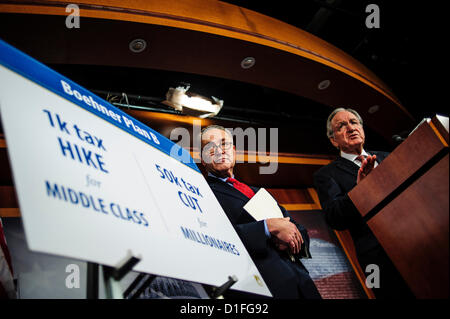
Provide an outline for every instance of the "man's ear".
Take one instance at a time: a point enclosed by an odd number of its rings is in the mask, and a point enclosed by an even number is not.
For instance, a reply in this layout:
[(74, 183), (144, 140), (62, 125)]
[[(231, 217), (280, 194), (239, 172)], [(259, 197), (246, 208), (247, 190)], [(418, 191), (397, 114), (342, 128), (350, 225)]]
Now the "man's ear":
[(205, 163), (203, 159), (202, 153), (200, 153), (201, 163), (204, 167), (206, 167)]
[(330, 137), (329, 139), (333, 146), (339, 149), (339, 145), (338, 144), (335, 140), (334, 137)]
[(202, 139), (200, 141), (200, 151), (199, 156), (200, 154), (201, 164), (205, 167), (206, 167), (205, 162), (203, 159), (203, 153), (205, 144), (204, 143)]
[(200, 152), (201, 165), (202, 164), (206, 169), (207, 165), (207, 164), (205, 160), (204, 161), (204, 157), (203, 150), (204, 152), (203, 144)]
[(237, 146), (233, 145), (233, 164), (234, 162), (233, 167), (236, 162), (236, 147)]

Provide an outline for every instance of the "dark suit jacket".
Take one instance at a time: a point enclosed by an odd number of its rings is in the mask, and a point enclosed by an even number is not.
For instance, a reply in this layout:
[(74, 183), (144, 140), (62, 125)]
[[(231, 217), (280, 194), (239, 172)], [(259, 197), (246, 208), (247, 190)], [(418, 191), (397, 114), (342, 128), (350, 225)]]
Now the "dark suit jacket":
[[(256, 221), (243, 207), (249, 200), (246, 196), (232, 186), (216, 178), (208, 176), (207, 180), (211, 188), (253, 260), (272, 294), (276, 298), (321, 298), (317, 290), (304, 265), (300, 262), (299, 258), (304, 257), (310, 258), (309, 245), (309, 237), (305, 228), (291, 219), (300, 231), (304, 241), (301, 252), (295, 256), (296, 264), (290, 260), (285, 252), (278, 251), (273, 244), (267, 237), (265, 233), (263, 221)], [(290, 217), (289, 213), (281, 206), (280, 207), (285, 217)], [(258, 188), (252, 188), (256, 193)]]
[[(325, 217), (327, 224), (332, 228), (338, 230), (349, 230), (354, 242), (356, 251), (358, 258), (367, 251), (380, 245), (347, 195), (349, 191), (356, 186), (357, 174), (360, 167), (354, 163), (339, 156), (335, 161), (323, 167), (314, 174), (314, 182)], [(368, 152), (369, 154), (377, 156), (377, 162), (379, 163), (387, 157), (388, 153), (384, 152)]]

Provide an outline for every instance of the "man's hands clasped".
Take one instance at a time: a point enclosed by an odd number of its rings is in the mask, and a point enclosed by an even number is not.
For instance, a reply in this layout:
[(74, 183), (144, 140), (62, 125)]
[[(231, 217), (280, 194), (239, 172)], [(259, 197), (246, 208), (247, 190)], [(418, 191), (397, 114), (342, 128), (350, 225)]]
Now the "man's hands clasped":
[(302, 236), (297, 227), (294, 223), (290, 222), (290, 217), (286, 217), (284, 218), (275, 218), (267, 219), (266, 221), (269, 231), (273, 237), (276, 245), (280, 250), (284, 250), (288, 249), (294, 254), (300, 253), (301, 247), (304, 242)]

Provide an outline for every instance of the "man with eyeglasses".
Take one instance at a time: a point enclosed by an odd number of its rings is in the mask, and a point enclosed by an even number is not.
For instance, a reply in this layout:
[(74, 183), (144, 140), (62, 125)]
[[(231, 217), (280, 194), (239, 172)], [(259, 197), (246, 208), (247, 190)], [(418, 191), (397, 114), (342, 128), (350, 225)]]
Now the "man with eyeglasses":
[[(352, 189), (385, 159), (389, 153), (372, 151), (368, 152), (364, 149), (365, 137), (362, 118), (355, 110), (347, 108), (337, 108), (329, 116), (327, 120), (327, 136), (334, 147), (339, 150), (339, 155), (335, 161), (323, 167), (314, 174), (314, 182), (326, 221), (329, 227), (336, 230), (349, 230), (354, 243), (358, 261), (364, 273), (369, 265), (377, 265), (379, 270), (379, 287), (374, 287), (373, 291), (377, 299), (388, 298), (406, 298), (413, 297), (411, 292), (362, 217), (348, 196), (348, 192)], [(367, 190), (367, 196), (370, 196), (370, 190)]]
[[(221, 126), (213, 125), (202, 130), (201, 137), (202, 154), (201, 155), (202, 163), (208, 173), (207, 180), (212, 190), (231, 222), (256, 265), (274, 298), (295, 299), (293, 298), (320, 299), (321, 297), (307, 270), (299, 259), (303, 257), (310, 258), (309, 245), (309, 239), (306, 229), (291, 219), (287, 211), (280, 206), (285, 218), (272, 218), (257, 222), (243, 207), (258, 190), (238, 181), (234, 177), (233, 171), (236, 160), (236, 152), (231, 133)], [(255, 298), (255, 295), (233, 291), (229, 291), (227, 296), (233, 298)]]

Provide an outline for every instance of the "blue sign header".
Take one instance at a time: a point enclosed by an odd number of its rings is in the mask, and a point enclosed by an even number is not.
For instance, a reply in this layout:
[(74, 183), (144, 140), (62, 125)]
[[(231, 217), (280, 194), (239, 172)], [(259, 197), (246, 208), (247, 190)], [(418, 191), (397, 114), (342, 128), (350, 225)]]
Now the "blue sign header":
[(22, 52), (0, 39), (0, 64), (58, 95), (107, 121), (115, 126), (152, 146), (197, 171), (200, 172), (189, 152), (165, 137), (94, 94), (67, 78)]

